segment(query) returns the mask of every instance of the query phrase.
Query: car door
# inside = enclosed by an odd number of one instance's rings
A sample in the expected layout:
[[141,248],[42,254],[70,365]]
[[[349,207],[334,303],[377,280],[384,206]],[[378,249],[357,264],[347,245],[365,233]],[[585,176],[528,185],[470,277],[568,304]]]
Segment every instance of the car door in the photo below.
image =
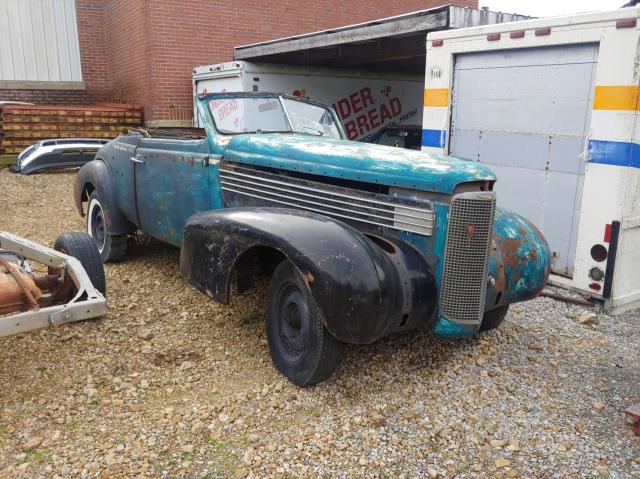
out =
[[186,140],[151,138],[142,138],[133,158],[135,164],[136,196],[141,229],[148,235],[177,246],[181,244],[184,226],[188,218],[196,212],[207,210],[211,208],[208,165],[209,161],[209,147],[206,139],[198,140]]
[[132,223],[139,225],[136,205],[134,172],[135,164],[132,160],[135,156],[135,152],[139,142],[140,137],[137,135],[122,135],[113,142],[107,158],[103,158],[110,169],[111,177],[113,181],[119,208]]

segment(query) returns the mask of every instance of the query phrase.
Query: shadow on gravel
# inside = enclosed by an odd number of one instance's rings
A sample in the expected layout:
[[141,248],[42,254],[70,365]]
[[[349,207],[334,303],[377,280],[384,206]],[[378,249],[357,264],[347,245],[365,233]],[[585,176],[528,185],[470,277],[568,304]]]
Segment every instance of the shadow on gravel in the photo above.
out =
[[[346,382],[351,394],[370,394],[381,388],[387,388],[390,383],[406,383],[412,380],[429,381],[433,373],[460,362],[459,357],[476,347],[481,338],[493,333],[487,333],[463,339],[447,339],[435,337],[431,332],[424,330],[395,334],[368,345],[351,345],[346,348],[344,360],[332,378],[324,385],[344,388]],[[263,317],[268,281],[259,281],[256,288],[242,295],[232,294],[229,305],[219,305],[236,320],[230,327],[243,329],[247,342],[257,344],[264,338],[264,321]],[[126,263],[140,267],[153,268],[158,275],[179,275],[179,249],[166,244],[142,234],[138,234],[130,240]],[[253,355],[255,351],[242,351],[239,355]],[[235,345],[241,348],[247,343],[243,341]],[[212,301],[202,295],[202,302]],[[192,287],[185,282],[185,288]]]
[[142,260],[153,260],[167,255],[176,257],[174,263],[177,268],[179,261],[180,249],[139,232],[129,238],[127,245],[127,255],[124,262],[134,262]]

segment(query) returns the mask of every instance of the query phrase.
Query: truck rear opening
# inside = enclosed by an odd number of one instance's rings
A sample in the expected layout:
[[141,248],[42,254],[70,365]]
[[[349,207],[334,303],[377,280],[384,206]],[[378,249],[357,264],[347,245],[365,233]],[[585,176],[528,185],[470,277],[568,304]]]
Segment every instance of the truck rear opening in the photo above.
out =
[[[419,125],[422,121],[422,76],[409,73],[392,73],[316,67],[306,67],[239,61],[196,67],[193,71],[193,86],[194,98],[199,94],[229,92],[263,92],[280,93],[308,98],[332,106],[336,111],[350,140],[369,141],[376,137],[381,128],[402,125]],[[194,125],[198,126],[201,122],[194,115]]]

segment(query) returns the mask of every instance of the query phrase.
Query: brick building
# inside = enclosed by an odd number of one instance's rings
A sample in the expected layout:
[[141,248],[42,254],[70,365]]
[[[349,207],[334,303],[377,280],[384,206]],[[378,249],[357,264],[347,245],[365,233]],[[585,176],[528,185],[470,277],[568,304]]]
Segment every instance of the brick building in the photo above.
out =
[[[42,0],[41,11],[28,11],[35,4],[17,0],[8,0],[0,9],[0,30],[5,22],[12,38],[21,40],[0,46],[0,100],[15,100],[45,103],[85,104],[99,101],[139,103],[143,106],[146,122],[159,125],[190,121],[192,114],[191,72],[194,66],[232,60],[233,46],[361,22],[437,6],[446,3],[478,8],[478,0],[461,0],[450,2],[439,0],[352,0],[348,2],[332,0],[181,0],[63,0],[64,12],[52,11],[46,0]],[[33,67],[28,71],[32,64],[42,65],[43,57],[38,48],[38,40],[47,48],[56,43],[59,51],[50,57],[69,59],[71,66],[63,65],[56,69],[49,58],[49,71]],[[53,41],[47,39],[47,29],[42,33],[34,26],[39,21],[45,23],[47,14],[56,19],[57,30],[49,34]],[[14,65],[9,64],[7,48],[13,48]],[[21,64],[15,64],[16,51],[25,57]],[[79,67],[73,67],[75,56]],[[16,30],[11,24],[22,26]]]

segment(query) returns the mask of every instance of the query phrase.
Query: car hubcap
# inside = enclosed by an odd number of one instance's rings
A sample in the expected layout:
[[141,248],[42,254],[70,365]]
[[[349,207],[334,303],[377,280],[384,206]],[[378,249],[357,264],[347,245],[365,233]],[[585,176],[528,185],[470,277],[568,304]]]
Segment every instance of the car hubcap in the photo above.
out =
[[101,207],[97,202],[92,205],[90,216],[90,233],[98,245],[98,249],[102,252],[105,242],[106,235],[103,212]]
[[308,335],[308,327],[309,321],[308,310],[302,292],[294,285],[286,285],[281,291],[278,312],[278,336],[283,347],[283,351],[290,360],[296,360],[303,356],[305,349],[305,345]]

